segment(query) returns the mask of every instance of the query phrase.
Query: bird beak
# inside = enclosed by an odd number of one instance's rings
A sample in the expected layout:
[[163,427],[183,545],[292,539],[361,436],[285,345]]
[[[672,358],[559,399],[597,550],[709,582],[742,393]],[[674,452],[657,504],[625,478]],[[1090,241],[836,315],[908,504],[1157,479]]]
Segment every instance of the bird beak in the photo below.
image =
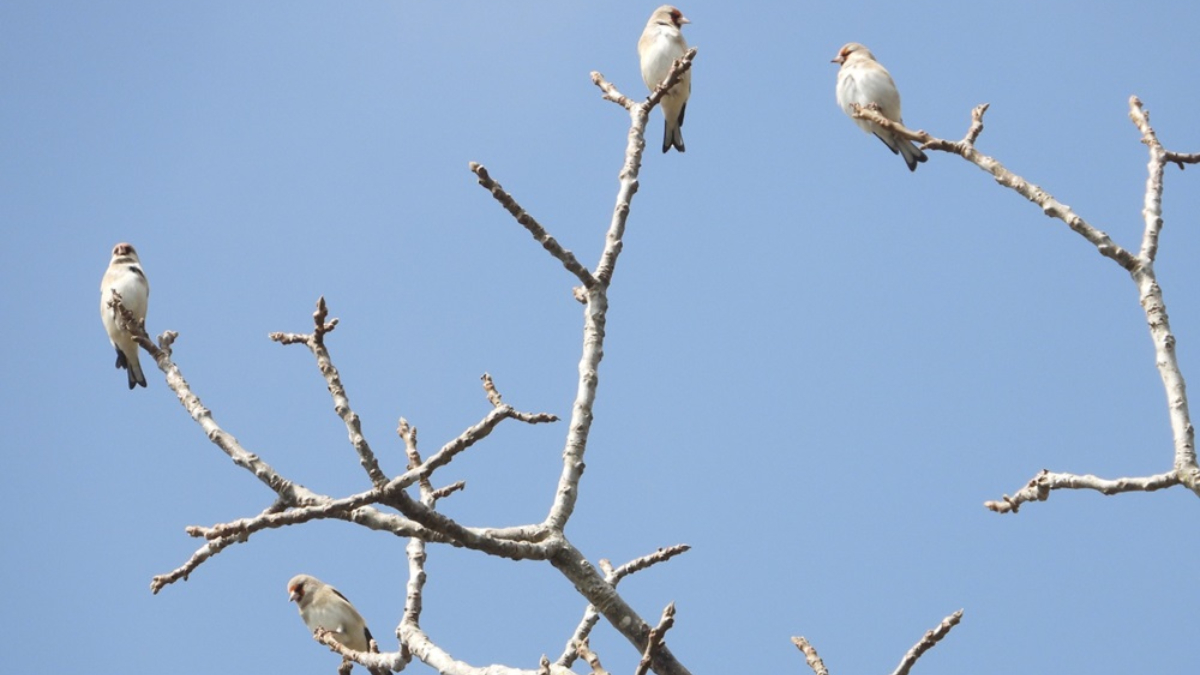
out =
[[690,20],[685,17],[681,15],[679,19],[679,25],[691,23]]
[[840,54],[830,61],[832,62],[830,63],[840,64],[844,63],[844,56],[843,58]]
[[291,591],[289,595],[289,602],[296,602],[299,600],[300,596],[298,589]]

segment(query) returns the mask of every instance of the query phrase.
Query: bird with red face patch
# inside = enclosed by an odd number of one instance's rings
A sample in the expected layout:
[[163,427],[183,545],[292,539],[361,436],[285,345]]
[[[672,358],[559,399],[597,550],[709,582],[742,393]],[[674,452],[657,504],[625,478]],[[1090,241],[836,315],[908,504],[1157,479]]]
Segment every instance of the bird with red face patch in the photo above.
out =
[[[670,5],[664,5],[654,10],[638,42],[641,72],[646,86],[653,92],[667,76],[675,60],[683,56],[689,48],[681,32],[681,26],[690,22],[678,9]],[[664,117],[664,135],[662,149],[665,154],[672,146],[680,152],[686,151],[681,131],[691,87],[691,71],[690,68],[661,100],[660,104]]]
[[362,616],[347,599],[335,588],[310,575],[300,574],[292,578],[288,583],[289,601],[296,602],[301,617],[310,630],[324,629],[330,632],[332,638],[345,647],[357,651],[368,652],[373,638]]
[[837,103],[853,120],[863,130],[876,136],[894,153],[902,156],[910,171],[915,171],[917,164],[927,160],[925,153],[916,145],[871,121],[853,117],[853,104],[861,107],[876,106],[879,113],[889,120],[902,125],[900,94],[888,70],[878,62],[870,50],[862,44],[852,42],[843,46],[831,63],[840,64],[837,80]]
[[100,310],[104,327],[116,352],[116,368],[127,370],[129,388],[133,389],[136,385],[147,386],[139,359],[139,347],[132,334],[120,326],[116,308],[109,306],[114,290],[121,295],[121,304],[138,320],[144,321],[147,312],[149,285],[136,251],[130,243],[120,243],[114,246],[110,263],[102,279],[101,290]]

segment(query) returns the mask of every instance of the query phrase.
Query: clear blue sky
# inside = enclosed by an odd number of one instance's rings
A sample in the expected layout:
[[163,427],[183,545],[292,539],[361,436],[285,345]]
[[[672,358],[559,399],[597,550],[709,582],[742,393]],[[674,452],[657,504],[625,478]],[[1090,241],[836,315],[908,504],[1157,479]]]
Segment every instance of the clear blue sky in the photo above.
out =
[[[899,82],[908,125],[957,140],[975,104],[991,102],[979,148],[1052,193],[1127,247],[1139,242],[1147,154],[1127,116],[1129,95],[1142,96],[1167,147],[1200,152],[1199,6],[1076,3],[695,3],[682,6],[697,56],[682,155],[648,152],[612,292],[606,351],[580,508],[567,532],[590,558],[622,562],[668,544],[691,543],[688,555],[625,581],[623,592],[651,620],[673,599],[679,613],[668,643],[693,672],[808,672],[789,636],[809,636],[834,674],[889,672],[923,632],[960,607],[965,621],[918,665],[920,674],[1182,672],[1195,667],[1199,503],[1183,489],[1122,497],[1061,493],[1014,516],[994,516],[981,503],[1018,489],[1041,467],[1113,477],[1166,471],[1172,456],[1164,397],[1135,289],[1124,272],[1067,229],[965,162],[937,152],[914,175],[835,107],[833,55],[845,41],[866,42]],[[644,95],[634,45],[654,3],[7,2],[0,3],[0,214],[11,255],[1,270],[10,338],[4,385],[2,500],[5,672],[333,673],[338,659],[310,639],[283,587],[299,571],[325,578],[353,599],[387,649],[403,603],[404,541],[337,522],[267,532],[203,565],[189,581],[150,595],[150,577],[181,565],[198,545],[183,530],[258,513],[273,496],[210,444],[151,366],[148,389],[128,392],[98,318],[98,284],[114,242],[134,242],[152,284],[148,329],[180,331],[174,357],[218,422],[284,474],[326,495],[354,493],[367,485],[308,351],[269,343],[269,331],[309,331],[314,302],[322,293],[341,322],[329,345],[384,469],[403,468],[397,417],[416,423],[427,453],[487,412],[478,377],[487,370],[517,408],[568,415],[583,324],[570,277],[477,185],[466,164],[479,160],[567,247],[594,266],[614,201],[629,117],[592,87],[587,73],[599,69],[628,95]],[[424,625],[456,658],[534,668],[541,653],[558,656],[584,604],[550,567],[432,548]],[[469,484],[443,508],[471,526],[538,522],[550,504],[566,425],[533,428],[510,424],[438,476]],[[1186,377],[1200,378],[1200,171],[1169,169],[1159,270]],[[628,672],[637,657],[610,629],[593,640],[612,672]]]

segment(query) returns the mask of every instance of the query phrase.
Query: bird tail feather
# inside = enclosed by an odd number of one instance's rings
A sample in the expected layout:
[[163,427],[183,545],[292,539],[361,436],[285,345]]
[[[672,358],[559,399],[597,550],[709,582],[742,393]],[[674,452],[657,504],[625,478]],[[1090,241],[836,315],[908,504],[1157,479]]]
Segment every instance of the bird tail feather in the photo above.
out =
[[133,389],[138,385],[146,387],[147,383],[138,359],[136,357],[133,359],[124,359],[126,362],[125,367],[127,368],[128,382],[129,389]]
[[667,153],[672,146],[679,152],[685,152],[685,147],[680,126],[671,124],[669,121],[664,121],[664,134],[662,148],[663,153]]
[[899,142],[900,153],[903,157],[910,171],[915,171],[918,163],[922,163],[927,161],[928,157],[921,149],[911,142]]

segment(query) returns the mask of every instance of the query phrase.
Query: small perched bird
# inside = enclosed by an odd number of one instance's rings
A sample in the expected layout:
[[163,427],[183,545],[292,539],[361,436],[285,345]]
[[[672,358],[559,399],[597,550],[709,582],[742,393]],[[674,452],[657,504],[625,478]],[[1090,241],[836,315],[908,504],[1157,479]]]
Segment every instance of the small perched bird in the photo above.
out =
[[147,312],[149,285],[134,247],[128,243],[118,243],[113,249],[111,261],[102,279],[101,286],[100,312],[105,329],[116,352],[116,367],[127,369],[129,389],[133,389],[136,385],[147,386],[139,359],[138,345],[131,334],[120,327],[116,308],[109,307],[109,302],[113,299],[112,289],[120,293],[122,305],[130,311],[135,319],[144,321]]
[[[653,92],[666,77],[675,61],[687,52],[688,46],[681,32],[682,25],[690,22],[678,9],[670,5],[664,5],[654,10],[638,42],[641,72],[646,86]],[[687,70],[679,81],[662,99],[660,104],[664,117],[664,135],[662,149],[665,154],[672,146],[680,152],[686,151],[681,132],[690,91],[691,71]]]
[[[837,82],[837,103],[847,114],[852,116],[854,103],[864,108],[874,104],[886,119],[902,124],[900,95],[894,81],[885,67],[879,64],[872,52],[862,44],[851,42],[842,47],[832,62],[840,65]],[[910,141],[884,129],[879,125],[867,120],[852,117],[855,123],[865,131],[875,135],[893,152],[902,156],[910,171],[915,171],[918,163],[927,161],[927,157],[922,150]]]
[[369,646],[372,636],[363,618],[348,600],[333,587],[311,576],[302,574],[294,577],[288,582],[289,600],[297,603],[299,612],[307,627],[314,632],[319,628],[323,628],[331,632],[333,638],[345,647],[358,651],[369,651]]

